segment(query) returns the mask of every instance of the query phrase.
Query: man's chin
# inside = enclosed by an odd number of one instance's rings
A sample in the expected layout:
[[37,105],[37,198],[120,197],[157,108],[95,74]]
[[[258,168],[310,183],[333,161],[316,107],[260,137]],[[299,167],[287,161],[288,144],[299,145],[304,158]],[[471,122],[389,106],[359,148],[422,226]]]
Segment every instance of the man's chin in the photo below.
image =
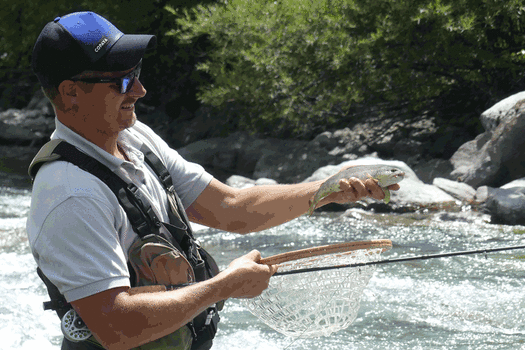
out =
[[131,118],[125,120],[123,124],[123,130],[131,127],[134,126],[137,120],[137,117],[134,111],[131,116]]
[[130,127],[134,126],[137,120],[137,117],[135,112],[133,112],[131,122],[129,126]]

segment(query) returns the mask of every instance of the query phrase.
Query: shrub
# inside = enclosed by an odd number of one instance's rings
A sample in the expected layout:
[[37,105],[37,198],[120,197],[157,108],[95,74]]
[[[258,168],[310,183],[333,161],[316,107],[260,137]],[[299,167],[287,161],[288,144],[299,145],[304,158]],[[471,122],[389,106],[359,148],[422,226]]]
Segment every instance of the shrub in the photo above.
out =
[[[177,15],[177,29],[170,32],[187,44],[206,35],[213,46],[206,61],[199,64],[198,69],[210,75],[211,83],[200,87],[199,97],[202,102],[222,108],[233,102],[239,111],[239,123],[248,129],[276,136],[291,135],[308,137],[315,131],[348,121],[355,106],[384,106],[402,109],[409,117],[432,107],[450,113],[449,105],[461,98],[484,103],[522,88],[525,51],[523,1],[471,0],[279,0],[275,1],[223,0],[219,3],[182,10],[167,9]],[[476,113],[485,106],[475,105]]]
[[195,108],[195,92],[199,74],[194,68],[198,55],[193,54],[198,44],[186,45],[179,44],[177,38],[164,36],[166,32],[173,28],[173,18],[165,9],[166,4],[179,9],[193,6],[198,3],[205,3],[211,0],[202,0],[198,2],[186,0],[113,0],[109,1],[89,0],[50,0],[0,0],[2,8],[0,12],[0,72],[0,109],[13,106],[19,108],[25,107],[32,92],[38,88],[37,79],[32,73],[30,65],[32,48],[42,28],[57,16],[77,11],[93,11],[105,17],[126,33],[144,33],[155,34],[158,39],[157,50],[147,53],[144,62],[142,79],[149,92],[145,100],[148,104],[164,107],[169,104],[185,105],[189,108]]

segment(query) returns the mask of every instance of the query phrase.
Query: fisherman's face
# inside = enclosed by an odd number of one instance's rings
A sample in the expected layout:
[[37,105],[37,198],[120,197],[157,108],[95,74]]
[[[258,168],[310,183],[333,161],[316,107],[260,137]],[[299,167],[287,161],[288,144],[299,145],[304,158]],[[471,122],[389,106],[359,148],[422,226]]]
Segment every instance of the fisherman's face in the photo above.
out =
[[[136,77],[131,88],[128,92],[122,94],[119,87],[116,83],[91,83],[77,82],[77,84],[83,84],[81,91],[77,97],[78,112],[76,111],[77,117],[84,118],[85,122],[90,124],[97,129],[97,132],[104,134],[113,135],[134,125],[136,121],[135,104],[139,98],[145,97],[146,91],[144,87]],[[108,78],[117,78],[130,73],[133,69],[121,72],[91,72],[86,75],[93,77]]]

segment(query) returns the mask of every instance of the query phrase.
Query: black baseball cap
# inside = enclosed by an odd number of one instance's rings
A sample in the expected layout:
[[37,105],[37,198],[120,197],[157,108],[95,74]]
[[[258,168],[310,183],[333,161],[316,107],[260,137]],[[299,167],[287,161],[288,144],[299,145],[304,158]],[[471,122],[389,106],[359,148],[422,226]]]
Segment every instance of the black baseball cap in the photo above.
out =
[[60,83],[86,70],[107,72],[128,70],[136,66],[142,58],[146,50],[156,46],[156,39],[155,35],[137,34],[124,34],[105,18],[93,12],[77,12],[56,18],[45,26],[36,41],[32,55],[32,69],[44,87],[58,87]]

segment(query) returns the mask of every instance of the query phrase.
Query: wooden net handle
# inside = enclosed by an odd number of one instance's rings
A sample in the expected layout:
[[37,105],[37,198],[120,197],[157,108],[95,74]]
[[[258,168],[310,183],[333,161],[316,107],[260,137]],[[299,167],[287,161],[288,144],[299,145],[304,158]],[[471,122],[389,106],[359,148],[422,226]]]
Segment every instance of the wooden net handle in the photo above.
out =
[[303,249],[279,254],[262,259],[258,262],[262,264],[272,265],[300,259],[329,254],[342,253],[362,249],[366,249],[383,248],[383,252],[392,248],[392,244],[391,240],[382,239],[384,240],[376,240],[352,242],[341,243],[330,245],[321,246]]

